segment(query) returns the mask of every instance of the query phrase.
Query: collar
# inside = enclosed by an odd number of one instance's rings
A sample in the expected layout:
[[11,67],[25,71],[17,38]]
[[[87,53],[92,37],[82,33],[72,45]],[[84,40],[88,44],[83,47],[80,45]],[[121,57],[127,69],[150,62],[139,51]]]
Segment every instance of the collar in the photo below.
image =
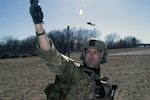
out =
[[99,80],[101,76],[100,73],[100,67],[98,68],[90,68],[86,66],[88,65],[84,64],[83,64],[82,68],[85,73],[86,74],[94,80],[98,80],[97,79]]

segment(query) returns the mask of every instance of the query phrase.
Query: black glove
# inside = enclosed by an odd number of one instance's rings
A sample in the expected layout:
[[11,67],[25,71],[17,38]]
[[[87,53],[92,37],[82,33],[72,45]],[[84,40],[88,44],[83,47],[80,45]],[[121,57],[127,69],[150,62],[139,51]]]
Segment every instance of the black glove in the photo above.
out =
[[30,8],[30,13],[32,17],[34,24],[38,24],[43,22],[43,13],[41,8],[39,4],[38,5],[39,0],[30,0],[31,5]]

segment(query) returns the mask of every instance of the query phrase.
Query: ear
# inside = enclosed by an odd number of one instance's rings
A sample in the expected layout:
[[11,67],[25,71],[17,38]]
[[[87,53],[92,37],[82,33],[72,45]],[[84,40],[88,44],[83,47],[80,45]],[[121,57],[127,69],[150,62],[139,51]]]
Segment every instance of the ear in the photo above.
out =
[[82,52],[80,56],[80,59],[84,61],[84,60],[86,49],[82,50]]
[[80,59],[83,60],[84,60],[84,56],[83,51],[80,56]]

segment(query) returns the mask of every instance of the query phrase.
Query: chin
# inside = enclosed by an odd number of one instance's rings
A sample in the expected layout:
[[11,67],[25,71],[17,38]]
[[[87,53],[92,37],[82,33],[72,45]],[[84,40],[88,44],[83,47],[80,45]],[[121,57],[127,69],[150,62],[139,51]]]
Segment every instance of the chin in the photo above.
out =
[[88,67],[91,68],[97,68],[97,66],[93,65],[89,65],[88,63]]

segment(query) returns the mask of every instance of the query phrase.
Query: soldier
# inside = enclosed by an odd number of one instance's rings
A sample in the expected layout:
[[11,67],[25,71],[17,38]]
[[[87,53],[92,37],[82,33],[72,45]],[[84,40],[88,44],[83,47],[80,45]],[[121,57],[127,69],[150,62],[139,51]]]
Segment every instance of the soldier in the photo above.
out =
[[98,40],[94,38],[89,40],[85,42],[81,48],[82,52],[81,54],[81,58],[83,61],[83,65],[81,65],[75,62],[70,58],[64,55],[57,51],[53,42],[45,33],[45,31],[42,25],[43,21],[43,13],[41,8],[38,4],[38,0],[30,0],[31,4],[30,11],[33,21],[35,25],[36,33],[38,41],[39,48],[37,50],[40,56],[45,62],[48,66],[56,75],[55,82],[51,84],[50,84],[46,87],[45,91],[47,98],[47,100],[112,100],[111,96],[111,87],[107,82],[108,78],[104,77],[101,76],[100,71],[100,65],[101,59],[104,53],[107,53],[107,49],[103,41]]

